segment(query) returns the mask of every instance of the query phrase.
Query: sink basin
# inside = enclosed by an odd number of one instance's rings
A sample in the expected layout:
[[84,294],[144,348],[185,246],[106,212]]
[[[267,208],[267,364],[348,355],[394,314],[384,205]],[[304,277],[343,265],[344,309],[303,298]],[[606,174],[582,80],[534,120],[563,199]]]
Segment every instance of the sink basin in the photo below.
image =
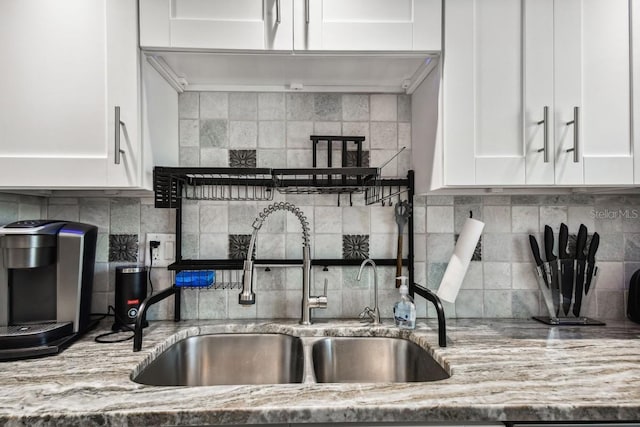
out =
[[319,340],[313,344],[312,355],[317,383],[342,383],[419,382],[436,381],[451,377],[424,349],[412,342],[403,339],[382,337],[333,337]]
[[156,358],[133,379],[137,383],[160,386],[189,386],[301,383],[304,371],[303,345],[299,338],[281,334],[214,334],[190,337],[175,343]]

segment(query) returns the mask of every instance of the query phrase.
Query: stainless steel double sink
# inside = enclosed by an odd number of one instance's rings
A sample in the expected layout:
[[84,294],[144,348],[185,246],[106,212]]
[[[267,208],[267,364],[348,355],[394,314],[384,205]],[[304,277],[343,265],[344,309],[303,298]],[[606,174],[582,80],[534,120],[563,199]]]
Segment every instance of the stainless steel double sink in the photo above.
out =
[[199,386],[255,384],[280,384],[309,382],[326,383],[373,383],[422,382],[442,380],[451,376],[422,347],[408,340],[388,337],[298,337],[282,334],[258,333],[242,334],[214,334],[189,337],[173,344],[145,367],[131,380],[143,384],[161,386]]

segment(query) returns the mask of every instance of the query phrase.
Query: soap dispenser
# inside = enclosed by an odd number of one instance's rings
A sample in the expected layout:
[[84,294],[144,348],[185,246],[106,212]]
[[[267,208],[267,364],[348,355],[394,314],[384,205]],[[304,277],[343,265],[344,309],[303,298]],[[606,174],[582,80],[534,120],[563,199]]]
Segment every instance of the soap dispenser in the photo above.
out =
[[407,277],[405,276],[400,276],[396,278],[400,280],[401,285],[399,289],[400,295],[400,300],[394,305],[394,318],[396,326],[401,329],[415,329],[416,315],[416,309],[413,300],[409,295],[409,290],[407,284],[406,285]]

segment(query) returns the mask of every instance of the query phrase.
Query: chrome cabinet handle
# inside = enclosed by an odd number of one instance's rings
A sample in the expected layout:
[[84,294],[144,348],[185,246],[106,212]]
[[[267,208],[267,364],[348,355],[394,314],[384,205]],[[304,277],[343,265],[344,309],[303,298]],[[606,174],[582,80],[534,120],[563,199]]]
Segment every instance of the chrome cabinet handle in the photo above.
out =
[[548,113],[549,107],[544,105],[543,112],[543,120],[537,122],[538,125],[543,124],[543,130],[544,134],[543,139],[543,148],[536,150],[544,153],[544,163],[549,163],[548,136]]
[[276,0],[276,23],[279,24],[281,23],[281,10],[280,5],[281,7],[281,2],[280,0]]
[[567,122],[567,126],[572,125],[574,126],[574,144],[572,148],[566,150],[566,153],[573,152],[573,162],[578,164],[579,160],[579,107],[575,106],[574,109],[574,117],[573,121]]
[[114,118],[115,126],[115,153],[114,160],[115,164],[121,164],[121,155],[126,152],[120,148],[120,130],[121,126],[125,126],[125,123],[120,120],[120,107],[116,105],[115,110],[115,120]]
[[309,0],[305,0],[305,19],[307,26],[310,22],[310,7]]

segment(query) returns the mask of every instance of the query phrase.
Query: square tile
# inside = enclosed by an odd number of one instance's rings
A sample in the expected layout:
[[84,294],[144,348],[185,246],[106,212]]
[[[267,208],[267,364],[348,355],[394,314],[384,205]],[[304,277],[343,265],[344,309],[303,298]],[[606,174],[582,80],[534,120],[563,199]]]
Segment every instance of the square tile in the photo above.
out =
[[398,113],[397,96],[393,94],[374,94],[370,96],[370,121],[398,121]]
[[220,205],[205,203],[201,202],[199,215],[200,223],[200,233],[226,233],[228,229],[229,218],[228,215],[228,209],[227,205]]
[[313,122],[307,121],[289,121],[287,124],[287,129],[286,144],[287,148],[297,148],[312,149],[312,144],[310,137],[313,133]]
[[315,236],[312,247],[314,253],[313,258],[318,259],[337,259],[342,257],[342,234],[321,234]]
[[258,236],[256,244],[257,249],[256,256],[257,258],[286,259],[286,236],[282,233],[264,233],[260,232]]
[[[346,160],[346,167],[357,167],[358,154],[357,151],[347,151]],[[369,151],[363,150],[361,153],[361,167],[369,167],[370,162],[369,157]]]
[[398,127],[396,122],[370,122],[371,134],[370,146],[372,149],[397,150],[398,146]]
[[511,287],[514,289],[533,290],[538,290],[537,275],[535,271],[535,266],[533,263],[521,262],[512,263],[512,276],[511,274],[512,283]]
[[537,233],[539,230],[539,210],[537,206],[513,206],[511,209],[511,228],[512,232],[527,233]]
[[426,237],[426,244],[427,258],[429,262],[443,262],[448,263],[454,250],[454,235],[450,233],[428,233]]
[[322,121],[340,121],[342,118],[342,97],[340,94],[324,93],[314,94],[315,120]]
[[406,147],[407,149],[411,149],[412,145],[411,132],[411,123],[398,123],[398,148]]
[[314,224],[313,233],[342,233],[342,208],[338,207],[332,207],[316,206],[314,209]]
[[178,95],[178,110],[180,119],[199,119],[199,93],[195,92],[184,92],[179,94]]
[[314,94],[308,93],[286,93],[286,116],[287,120],[313,120],[315,111],[314,106]]
[[[320,121],[315,121],[314,124],[314,135],[333,136],[338,136],[342,135],[342,122]],[[341,145],[337,143],[334,143],[335,148]]]
[[511,261],[511,245],[512,247],[511,239],[512,241],[511,234],[505,233],[485,233],[482,238],[483,241],[482,246],[482,252],[483,260],[488,261]]
[[392,207],[376,205],[370,207],[371,229],[371,233],[393,233],[397,234],[398,227],[395,221],[395,213]]
[[366,138],[362,143],[363,150],[369,148],[370,136],[370,125],[368,121],[366,122],[342,122],[342,135],[347,136],[362,136]]
[[[374,259],[381,258],[396,258],[397,254],[397,236],[392,234],[370,234],[370,252],[369,256]],[[407,254],[406,243],[406,239],[402,242],[406,245],[403,248],[403,253]]]
[[457,318],[483,318],[483,304],[478,302],[481,297],[482,299],[482,291],[461,289],[459,292],[455,302],[455,310]]
[[[247,255],[250,242],[251,238],[251,234],[245,234],[241,235],[237,234],[230,234],[229,237],[229,246],[228,253],[230,259],[247,259]],[[255,258],[255,247],[253,255]]]
[[398,121],[407,122],[411,122],[412,118],[411,101],[411,95],[398,95],[397,99],[398,103]]
[[285,98],[284,93],[258,93],[258,120],[285,120]]
[[257,111],[258,107],[257,94],[249,92],[232,92],[229,96],[229,118],[232,120],[257,120]]
[[342,97],[342,120],[347,121],[369,121],[369,95],[353,94],[344,94]]
[[200,151],[200,166],[207,167],[229,167],[229,150],[220,148],[202,148]]
[[197,306],[198,312],[198,319],[224,319],[228,318],[227,309],[229,296],[227,292],[219,290],[207,289],[203,289],[198,292],[199,297]]
[[258,133],[258,129],[257,122],[253,121],[229,121],[229,147],[234,148],[254,149],[257,147]]
[[222,92],[201,92],[199,101],[200,105],[200,112],[199,119],[228,119],[229,115],[229,97],[228,93]]
[[[640,261],[640,233],[626,233],[624,236],[624,244],[625,242],[624,251],[624,260],[634,262]],[[603,240],[601,235],[600,244]]]
[[549,225],[553,229],[556,234],[559,232],[560,224],[567,222],[568,210],[566,206],[540,206],[540,230],[544,230],[544,225]]
[[229,150],[229,166],[239,168],[255,168],[257,165],[256,150]]
[[363,260],[369,257],[369,235],[342,235],[342,259],[361,259]]
[[540,304],[540,293],[537,291],[520,290],[516,291],[512,291],[511,311],[514,318],[527,319],[533,316],[541,315]]
[[204,233],[199,235],[199,259],[228,259],[228,235],[225,233]]
[[485,262],[483,267],[484,273],[484,289],[511,289],[511,264],[507,262]]
[[426,229],[427,233],[453,233],[454,229],[454,211],[453,207],[445,206],[427,206],[426,219],[427,224]]
[[181,147],[179,150],[179,166],[184,167],[196,167],[200,165],[200,151],[198,147]]
[[110,231],[110,201],[107,199],[95,198],[89,198],[80,200],[79,217],[80,222],[94,225],[98,227],[98,232],[107,233]]
[[567,223],[570,233],[572,232],[577,233],[580,225],[583,224],[590,230],[593,230],[595,227],[594,208],[591,206],[568,206],[568,221]]
[[471,205],[467,204],[460,205],[456,204],[454,207],[454,230],[457,234],[461,231],[468,218],[472,218],[481,221],[483,220],[483,212],[482,205],[478,204]]
[[512,291],[508,290],[484,290],[484,315],[488,318],[509,318],[513,316],[512,307]]
[[384,177],[398,177],[397,159],[395,157],[397,153],[397,150],[382,150],[376,149],[370,151],[370,164],[376,166],[381,165],[385,165],[381,170],[380,175]]
[[287,149],[286,152],[287,163],[287,167],[292,168],[308,168],[312,166],[312,149],[299,150],[301,149]]
[[287,161],[286,150],[268,149],[260,149],[257,153],[257,166],[261,168],[285,168],[287,165]]
[[216,148],[226,148],[229,146],[228,139],[228,124],[226,120],[211,120],[200,120],[200,147],[205,148],[209,147]]
[[109,234],[109,262],[137,262],[138,258],[138,234]]
[[180,147],[199,147],[199,120],[179,120],[179,143]]
[[[78,221],[80,214],[78,205],[55,205],[49,204],[47,211],[47,219],[63,220],[70,221]],[[0,202],[0,224],[5,225],[14,222],[18,219],[18,203],[14,203]]]
[[113,234],[137,234],[140,232],[141,216],[140,218],[141,207],[139,199],[127,198],[116,198],[111,199],[110,208],[110,232]]
[[511,206],[484,206],[483,211],[483,222],[485,223],[484,232],[511,232]]
[[370,211],[368,207],[355,207],[357,206],[349,207],[349,206],[342,209],[342,232],[348,234],[368,234],[370,231]]

